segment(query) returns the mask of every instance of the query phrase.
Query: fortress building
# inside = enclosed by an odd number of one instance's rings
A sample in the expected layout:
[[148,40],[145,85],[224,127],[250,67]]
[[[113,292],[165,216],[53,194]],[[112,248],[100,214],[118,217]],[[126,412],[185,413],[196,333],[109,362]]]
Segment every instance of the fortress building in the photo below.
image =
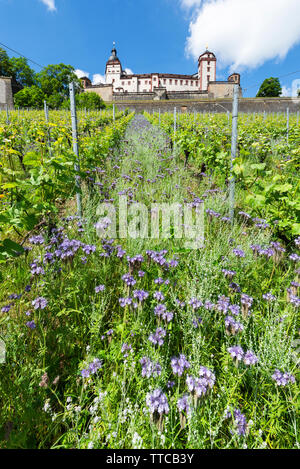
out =
[[216,81],[216,64],[217,60],[215,54],[207,49],[198,59],[198,72],[192,75],[160,73],[129,74],[123,69],[114,44],[109,58],[106,64],[105,75],[106,84],[93,85],[86,76],[81,79],[85,92],[93,91],[99,94],[106,101],[123,100],[150,99],[156,100],[163,99],[197,99],[197,95],[202,98],[209,97],[213,98],[230,97],[233,95],[233,84],[240,84],[240,75],[236,73],[232,74],[227,81]]

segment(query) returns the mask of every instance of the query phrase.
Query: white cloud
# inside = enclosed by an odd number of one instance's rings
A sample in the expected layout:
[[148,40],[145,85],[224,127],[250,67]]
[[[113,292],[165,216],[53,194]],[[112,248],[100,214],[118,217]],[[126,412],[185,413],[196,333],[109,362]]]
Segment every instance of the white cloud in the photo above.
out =
[[42,3],[46,5],[49,11],[56,11],[57,9],[56,10],[55,0],[40,0]]
[[291,88],[289,88],[284,85],[283,87],[282,85],[282,91],[281,96],[284,97],[290,97],[292,93]]
[[104,76],[100,74],[94,74],[93,77],[92,81],[93,85],[104,84],[105,84],[105,76]]
[[285,85],[282,86],[282,91],[281,96],[286,97],[298,97],[298,92],[300,89],[300,79],[295,79],[291,84],[291,86],[290,87]]
[[133,71],[129,68],[125,68],[125,71],[127,75],[133,75]]
[[77,69],[75,70],[75,74],[76,74],[78,78],[86,77],[89,78],[89,73],[79,69]]
[[221,67],[231,66],[231,71],[240,71],[245,68],[254,68],[261,65],[268,60],[284,58],[290,49],[300,41],[300,27],[299,0],[203,0],[199,10],[200,1],[194,0],[181,0],[181,6],[194,6],[194,15],[189,28],[190,35],[187,39],[186,49],[187,53],[197,59],[208,44],[208,49],[215,52]]
[[181,5],[185,8],[189,8],[196,7],[200,6],[202,2],[202,0],[180,0]]

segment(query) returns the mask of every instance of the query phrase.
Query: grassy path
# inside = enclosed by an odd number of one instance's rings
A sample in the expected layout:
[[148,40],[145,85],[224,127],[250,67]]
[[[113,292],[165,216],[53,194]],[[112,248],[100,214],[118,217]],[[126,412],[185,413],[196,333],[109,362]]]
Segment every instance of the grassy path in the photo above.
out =
[[[3,336],[7,345],[7,363],[0,368],[1,424],[0,438],[3,447],[122,448],[291,448],[297,446],[296,387],[291,376],[287,375],[286,385],[277,386],[280,376],[273,377],[275,369],[295,375],[296,361],[294,341],[297,337],[295,301],[287,301],[286,290],[296,278],[294,261],[278,245],[271,245],[271,234],[243,216],[232,227],[227,218],[227,197],[224,191],[213,186],[213,181],[207,176],[200,181],[184,169],[180,158],[171,154],[166,137],[138,114],[127,129],[125,140],[103,168],[94,170],[84,198],[84,222],[69,216],[52,231],[31,239],[27,256],[12,264],[1,287],[6,309],[0,318]],[[110,239],[109,231],[102,241],[97,235],[95,227],[103,230],[105,224],[99,222],[99,205],[104,202],[116,205],[120,196],[128,197],[128,210],[137,202],[143,202],[150,213],[152,203],[205,203],[205,243],[202,249],[186,249],[184,239]],[[23,296],[9,299],[8,294]]]

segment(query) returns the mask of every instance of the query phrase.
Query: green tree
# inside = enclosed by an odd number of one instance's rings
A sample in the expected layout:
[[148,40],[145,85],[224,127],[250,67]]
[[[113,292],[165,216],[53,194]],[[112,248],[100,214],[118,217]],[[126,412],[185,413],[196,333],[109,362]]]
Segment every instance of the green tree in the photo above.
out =
[[15,105],[21,108],[42,108],[45,97],[44,93],[42,91],[38,86],[34,85],[34,86],[24,88],[15,94],[14,99]]
[[[79,109],[95,110],[99,110],[105,108],[106,106],[104,102],[100,96],[97,93],[93,92],[83,92],[85,93],[76,94],[75,98],[76,102],[76,107]],[[62,106],[62,107],[66,109],[70,109],[70,101],[69,99],[65,101],[64,102]]]
[[80,80],[76,77],[75,70],[71,65],[66,65],[61,63],[56,65],[49,65],[37,74],[38,83],[46,98],[49,107],[56,108],[60,107],[63,101],[68,97],[69,93],[69,82],[74,81],[79,90],[81,86]]
[[282,90],[279,79],[277,78],[272,77],[265,79],[260,88],[256,96],[257,97],[279,97],[281,94]]
[[23,57],[12,57],[10,60],[10,66],[12,74],[12,75],[18,83],[24,87],[28,86],[32,86],[36,84],[36,82],[35,73],[33,69],[31,69],[27,62],[27,59]]
[[9,57],[4,49],[0,48],[0,76],[11,76],[12,74],[11,66]]

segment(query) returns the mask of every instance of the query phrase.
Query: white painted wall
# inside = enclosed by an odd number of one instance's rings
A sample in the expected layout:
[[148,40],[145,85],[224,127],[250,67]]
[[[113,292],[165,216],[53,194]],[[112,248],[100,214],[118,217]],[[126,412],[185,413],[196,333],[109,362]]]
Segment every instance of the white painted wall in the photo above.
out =
[[[216,81],[216,61],[200,60],[198,71],[198,77],[183,78],[178,75],[178,77],[163,77],[156,73],[146,78],[142,78],[138,75],[131,75],[130,78],[122,77],[121,79],[121,64],[111,64],[107,65],[106,74],[106,84],[113,84],[113,88],[114,92],[148,92],[152,91],[154,87],[163,87],[167,89],[167,91],[195,91],[202,90],[206,91],[208,87],[208,81]],[[208,54],[204,54],[203,58],[208,58]],[[202,83],[200,80],[200,74],[202,71]],[[117,90],[117,88],[122,88],[122,90]]]

